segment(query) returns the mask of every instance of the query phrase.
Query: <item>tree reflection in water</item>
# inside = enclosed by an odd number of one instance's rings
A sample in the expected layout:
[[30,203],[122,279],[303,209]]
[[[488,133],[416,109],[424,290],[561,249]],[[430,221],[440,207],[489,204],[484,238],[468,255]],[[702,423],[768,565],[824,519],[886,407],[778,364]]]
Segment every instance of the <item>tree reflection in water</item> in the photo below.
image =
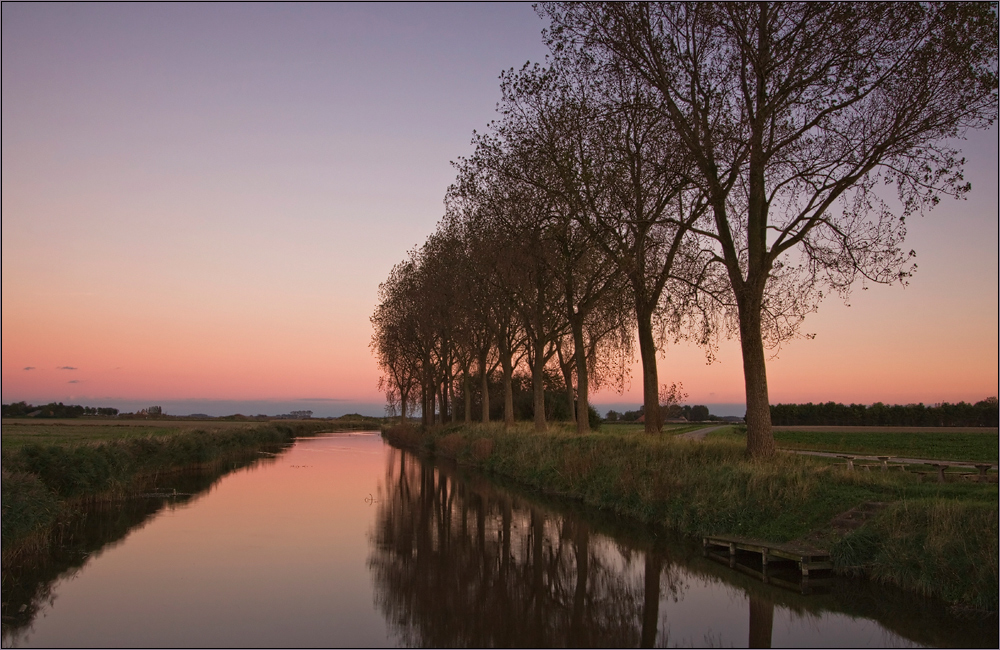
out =
[[522,501],[484,481],[457,480],[454,471],[421,462],[405,452],[392,451],[384,494],[380,494],[369,562],[376,586],[376,604],[407,646],[649,646],[666,642],[657,636],[661,589],[676,596],[685,586],[663,553],[623,547],[604,535],[594,534],[585,521],[561,515]]
[[749,601],[750,620],[749,625],[749,648],[771,648],[774,605],[770,599],[756,594],[750,594]]
[[[572,507],[547,507],[533,497],[521,497],[476,474],[461,476],[451,464],[425,462],[407,452],[389,448],[385,482],[380,488],[368,559],[375,589],[375,604],[404,646],[547,647],[709,645],[744,643],[751,647],[771,647],[776,608],[790,624],[780,628],[786,643],[830,644],[823,634],[841,633],[845,644],[996,647],[996,615],[958,616],[940,603],[866,581],[834,580],[827,592],[808,595],[762,583],[701,556],[700,547],[667,541],[592,511],[577,514]],[[672,634],[670,615],[690,616],[709,590],[730,595],[711,601],[724,609],[734,596],[747,605],[728,612],[700,609],[699,621],[676,619]],[[688,592],[699,594],[685,610],[681,602]]]

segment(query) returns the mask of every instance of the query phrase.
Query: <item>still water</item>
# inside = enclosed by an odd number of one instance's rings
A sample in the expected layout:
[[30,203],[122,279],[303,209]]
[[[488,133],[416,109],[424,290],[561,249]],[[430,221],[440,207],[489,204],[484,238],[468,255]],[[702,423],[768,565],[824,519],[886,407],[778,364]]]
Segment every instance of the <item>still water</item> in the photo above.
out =
[[838,579],[810,595],[770,585],[701,557],[700,546],[569,503],[542,499],[443,463],[432,463],[386,445],[376,433],[340,433],[299,440],[286,450],[223,476],[164,478],[157,492],[177,490],[179,497],[139,499],[82,514],[64,533],[64,543],[46,563],[4,575],[3,645],[9,647],[149,647],[480,646],[911,647],[916,646],[997,647],[997,619],[955,615],[936,603],[862,582]]

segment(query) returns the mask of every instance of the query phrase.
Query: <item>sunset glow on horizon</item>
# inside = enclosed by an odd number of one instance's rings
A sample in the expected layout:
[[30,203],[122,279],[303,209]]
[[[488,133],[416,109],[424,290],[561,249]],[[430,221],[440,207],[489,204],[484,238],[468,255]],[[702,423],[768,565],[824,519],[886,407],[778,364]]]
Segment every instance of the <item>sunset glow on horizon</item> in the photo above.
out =
[[[2,402],[109,404],[119,401],[218,400],[341,400],[382,414],[379,373],[369,347],[378,286],[410,249],[421,244],[442,216],[444,192],[456,175],[449,162],[469,153],[472,131],[486,129],[500,95],[498,73],[545,57],[541,22],[527,5],[149,5],[3,4],[3,17],[3,237]],[[817,337],[790,341],[767,363],[771,402],[917,403],[976,401],[998,394],[998,132],[996,125],[961,144],[972,191],[964,201],[944,197],[934,211],[908,221],[907,249],[914,248],[919,269],[907,286],[857,286],[847,301],[829,295],[801,329]],[[659,361],[660,382],[682,381],[691,404],[739,404],[745,400],[739,342],[727,341],[711,366],[696,346],[669,345]],[[642,402],[638,361],[624,395],[606,389],[591,396],[595,404]]]

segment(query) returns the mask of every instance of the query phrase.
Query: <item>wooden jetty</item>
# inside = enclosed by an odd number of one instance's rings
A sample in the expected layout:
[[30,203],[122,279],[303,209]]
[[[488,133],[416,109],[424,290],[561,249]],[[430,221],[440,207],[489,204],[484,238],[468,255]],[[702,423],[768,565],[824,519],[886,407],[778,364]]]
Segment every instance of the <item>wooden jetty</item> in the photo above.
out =
[[[715,535],[703,537],[703,555],[727,563],[732,568],[760,578],[766,583],[770,583],[789,588],[797,588],[803,593],[810,593],[810,584],[818,587],[821,583],[810,579],[811,572],[832,570],[833,566],[829,552],[801,542],[775,543],[739,537]],[[769,565],[776,562],[786,565],[790,562],[796,563],[801,576],[801,583],[794,585],[775,576],[769,575]],[[753,557],[758,555],[762,570],[758,571],[736,561],[740,553]]]

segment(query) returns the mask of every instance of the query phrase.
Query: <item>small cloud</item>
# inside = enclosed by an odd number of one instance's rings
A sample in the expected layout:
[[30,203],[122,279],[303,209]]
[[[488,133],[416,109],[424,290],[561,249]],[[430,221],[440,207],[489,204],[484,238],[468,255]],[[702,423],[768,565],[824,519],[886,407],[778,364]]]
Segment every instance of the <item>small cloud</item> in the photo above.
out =
[[24,367],[23,370],[28,371],[36,369],[36,368],[32,366],[27,366],[29,367]]
[[57,367],[57,369],[64,370],[77,370],[78,368],[70,366],[59,366],[61,367]]
[[73,384],[77,384],[82,382],[79,380],[71,380],[66,383]]

